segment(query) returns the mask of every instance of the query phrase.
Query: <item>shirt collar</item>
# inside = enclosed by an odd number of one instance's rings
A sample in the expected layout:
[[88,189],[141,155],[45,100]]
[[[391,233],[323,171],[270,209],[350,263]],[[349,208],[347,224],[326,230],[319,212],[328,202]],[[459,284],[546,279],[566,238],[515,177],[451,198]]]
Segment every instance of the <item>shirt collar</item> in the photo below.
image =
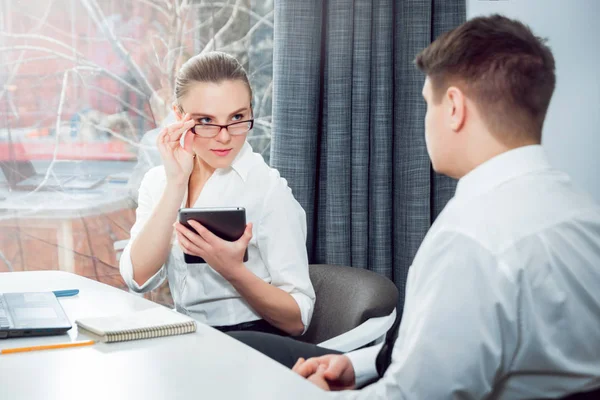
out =
[[510,150],[494,157],[483,163],[460,179],[456,187],[455,197],[472,197],[486,192],[514,178],[525,175],[532,172],[551,168],[544,151],[541,145],[529,145]]
[[242,148],[233,161],[231,167],[242,179],[245,182],[247,179],[248,174],[250,170],[254,164],[254,155],[253,150],[251,146],[248,142],[245,142]]

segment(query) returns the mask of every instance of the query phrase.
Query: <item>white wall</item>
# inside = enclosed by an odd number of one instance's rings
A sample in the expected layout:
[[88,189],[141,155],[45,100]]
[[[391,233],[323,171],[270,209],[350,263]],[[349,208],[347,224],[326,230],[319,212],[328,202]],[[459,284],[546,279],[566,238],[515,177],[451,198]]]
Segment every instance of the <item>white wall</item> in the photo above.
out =
[[543,134],[543,144],[553,166],[568,173],[576,184],[590,193],[600,202],[600,0],[467,0],[467,17],[497,13],[518,19],[530,26],[536,35],[548,38],[557,64],[557,85],[548,113]]

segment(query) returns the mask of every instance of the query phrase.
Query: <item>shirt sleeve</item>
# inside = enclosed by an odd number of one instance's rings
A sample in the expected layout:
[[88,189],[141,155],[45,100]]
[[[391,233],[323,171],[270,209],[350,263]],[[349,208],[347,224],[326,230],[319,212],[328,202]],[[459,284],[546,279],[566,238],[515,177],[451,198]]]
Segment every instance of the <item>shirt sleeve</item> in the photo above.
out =
[[379,377],[376,367],[376,358],[383,344],[369,347],[346,353],[346,356],[351,360],[355,375],[355,384],[357,388],[360,388]]
[[315,293],[308,273],[308,258],[306,246],[306,216],[303,209],[293,196],[284,178],[278,178],[277,182],[266,197],[261,218],[258,229],[258,248],[271,277],[271,284],[290,294],[298,304],[305,333],[311,321],[315,300]]
[[[450,398],[486,398],[492,391],[496,377],[502,373],[501,368],[508,368],[518,343],[518,284],[503,265],[487,250],[474,240],[459,233],[441,233],[424,248],[418,250],[425,254],[421,257],[417,256],[409,274],[404,312],[398,338],[393,348],[392,363],[379,381],[359,391],[344,392],[344,399],[427,399]],[[362,369],[358,369],[357,375],[362,374]]]
[[166,269],[164,265],[150,278],[142,285],[139,285],[133,278],[133,265],[131,259],[131,246],[134,240],[147,222],[154,208],[155,204],[151,194],[152,185],[156,185],[156,170],[152,169],[146,173],[140,186],[138,198],[138,206],[136,210],[136,220],[131,230],[130,239],[123,251],[120,260],[120,273],[128,287],[135,292],[140,293],[150,291],[160,286],[166,278]]

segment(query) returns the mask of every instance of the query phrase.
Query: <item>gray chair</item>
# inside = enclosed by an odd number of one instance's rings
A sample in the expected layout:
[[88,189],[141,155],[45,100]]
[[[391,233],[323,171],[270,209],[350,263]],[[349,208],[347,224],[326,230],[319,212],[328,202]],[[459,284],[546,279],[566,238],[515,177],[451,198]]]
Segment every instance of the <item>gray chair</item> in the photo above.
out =
[[562,398],[561,400],[596,400],[600,399],[600,388],[599,388],[594,389],[594,390],[586,392],[581,392],[570,395]]
[[393,282],[378,274],[364,269],[320,264],[309,265],[310,277],[316,293],[316,301],[312,319],[309,328],[306,333],[296,339],[343,352],[350,351],[384,339],[387,332],[394,322],[396,317],[396,309],[399,293]]

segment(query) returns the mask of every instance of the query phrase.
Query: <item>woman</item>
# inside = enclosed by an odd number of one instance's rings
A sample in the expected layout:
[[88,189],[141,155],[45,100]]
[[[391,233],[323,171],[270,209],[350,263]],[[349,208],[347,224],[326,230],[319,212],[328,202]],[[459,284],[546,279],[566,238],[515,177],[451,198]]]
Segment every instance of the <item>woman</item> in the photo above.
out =
[[[260,155],[253,152],[245,137],[253,125],[251,88],[245,71],[233,57],[219,52],[195,56],[183,65],[177,76],[175,92],[176,103],[173,107],[178,121],[164,129],[159,135],[157,141],[163,165],[152,169],[145,175],[140,187],[136,221],[131,231],[131,238],[121,257],[120,270],[125,281],[133,291],[144,292],[157,288],[167,276],[176,309],[222,331],[251,330],[287,335],[300,335],[306,330],[311,318],[316,294],[309,279],[306,249],[306,221],[304,211],[294,198],[286,182],[275,170],[268,167]],[[227,242],[212,234],[198,223],[191,223],[197,234],[177,222],[178,210],[183,207],[245,207],[248,224],[244,234],[237,242]],[[208,264],[186,264],[182,252],[202,257]],[[248,262],[241,261],[248,247]]]

